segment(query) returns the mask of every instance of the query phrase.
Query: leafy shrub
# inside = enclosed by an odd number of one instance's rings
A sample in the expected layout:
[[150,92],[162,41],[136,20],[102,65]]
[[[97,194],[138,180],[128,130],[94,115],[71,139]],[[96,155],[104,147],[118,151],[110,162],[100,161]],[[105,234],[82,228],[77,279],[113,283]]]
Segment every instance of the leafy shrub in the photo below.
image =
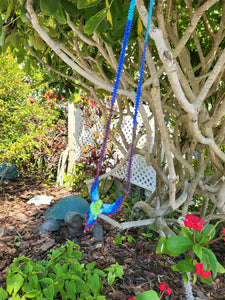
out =
[[123,270],[117,263],[104,270],[95,269],[95,262],[92,262],[85,265],[79,263],[81,256],[81,252],[76,249],[79,246],[68,240],[68,244],[62,246],[58,249],[51,251],[48,255],[49,260],[47,261],[43,260],[35,262],[24,256],[14,259],[12,266],[8,268],[8,273],[6,277],[6,291],[2,287],[0,290],[0,299],[4,300],[10,296],[14,299],[26,299],[30,298],[37,299],[80,299],[80,300],[84,299],[88,300],[95,299],[97,300],[106,299],[105,296],[101,296],[100,293],[103,288],[103,279],[107,276],[107,284],[112,285],[116,277],[122,278]]
[[35,99],[28,95],[33,92],[29,86],[22,81],[25,75],[20,69],[12,57],[9,55],[7,56],[0,56],[0,134],[1,141],[0,148],[0,161],[13,163],[27,175],[37,174],[39,176],[48,174],[48,178],[54,176],[56,172],[56,165],[62,148],[66,142],[64,137],[65,127],[65,120],[60,119],[61,115],[60,108],[58,102],[58,96],[51,91],[39,99]]
[[[75,192],[79,192],[81,196],[85,198],[89,197],[89,192],[85,182],[90,179],[93,179],[96,175],[100,152],[101,146],[100,142],[97,142],[97,140],[95,137],[95,146],[89,146],[83,147],[82,152],[83,153],[80,158],[76,163],[74,171],[72,175],[69,179],[65,176],[64,181],[66,182],[71,181],[70,185]],[[104,174],[108,168],[112,169],[114,166],[111,161],[114,161],[113,157],[114,151],[112,146],[106,149],[104,160],[100,174]],[[115,164],[119,161],[115,162]],[[100,192],[101,194],[101,187]],[[101,185],[102,181],[100,184]]]

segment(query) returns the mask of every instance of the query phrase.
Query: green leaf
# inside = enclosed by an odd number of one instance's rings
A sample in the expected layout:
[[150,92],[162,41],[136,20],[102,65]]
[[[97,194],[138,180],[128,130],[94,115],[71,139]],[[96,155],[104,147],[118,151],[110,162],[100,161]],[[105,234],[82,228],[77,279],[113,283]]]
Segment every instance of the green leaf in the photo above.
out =
[[10,16],[13,10],[13,0],[11,0],[8,5],[6,14],[6,18],[7,20]]
[[184,272],[190,272],[195,270],[195,266],[194,268],[193,264],[186,260],[180,260],[177,265],[180,270]]
[[67,297],[71,299],[71,300],[75,300],[76,298],[76,287],[73,281],[67,280],[65,282],[65,286]]
[[13,292],[15,294],[19,291],[23,284],[24,280],[25,279],[21,276],[23,275],[17,274],[8,274],[7,277],[6,281],[7,285],[7,291],[10,295]]
[[[112,17],[110,10],[107,12],[107,20],[111,25],[112,26],[113,26]],[[106,7],[107,7],[111,8],[110,7],[108,0],[106,0]]]
[[79,9],[88,8],[94,6],[95,6],[99,3],[100,3],[101,0],[78,0],[77,7]]
[[0,36],[2,34],[2,30],[3,24],[1,14],[0,15]]
[[24,269],[26,273],[31,273],[33,270],[33,266],[31,261],[28,261]]
[[19,34],[16,32],[13,33],[7,36],[6,41],[5,39],[5,43],[9,42],[13,44],[12,45],[16,48],[19,49],[19,43],[20,39],[19,38]]
[[31,274],[33,275],[29,275],[29,282],[34,289],[38,290],[39,288],[39,282],[37,274]]
[[57,9],[57,10],[53,15],[56,20],[60,23],[62,24],[66,24],[67,23],[67,19],[64,11],[61,6]]
[[225,269],[217,260],[217,272],[220,273],[225,273]]
[[98,295],[100,288],[100,279],[99,277],[95,272],[94,275],[89,278],[89,281],[90,287],[94,295],[94,296]]
[[28,17],[26,16],[27,12],[27,11],[25,7],[25,1],[24,4],[22,8],[21,7],[21,12],[20,17],[23,23],[24,22],[25,23],[29,21]]
[[53,285],[49,285],[47,288],[43,289],[43,291],[44,295],[48,298],[46,299],[53,300],[54,298],[54,287]]
[[175,265],[171,266],[171,269],[174,271],[179,271],[177,272],[181,271],[180,267],[177,266],[179,265]]
[[40,282],[45,284],[48,285],[53,284],[53,279],[51,278],[46,278],[48,277],[41,279]]
[[210,267],[212,271],[213,277],[214,278],[216,277],[217,273],[217,269],[218,263],[217,259],[215,255],[211,250],[204,247],[203,246],[202,250],[204,254],[208,256]]
[[8,296],[8,294],[1,286],[0,291],[0,299],[3,300],[5,300]]
[[48,15],[50,16],[54,14],[57,10],[59,6],[60,2],[60,0],[40,0],[40,6],[43,13]]
[[157,293],[153,290],[148,290],[150,291],[146,291],[138,295],[135,299],[138,300],[147,300],[151,299],[152,300],[158,300],[160,299]]
[[156,252],[158,254],[164,254],[162,253],[167,254],[168,252],[168,251],[166,247],[166,243],[167,239],[166,237],[162,237],[162,239],[161,237],[157,245]]
[[[214,225],[210,224],[208,225],[207,225],[201,233],[201,240],[200,242],[203,243],[205,243],[205,241],[201,241],[205,238],[204,237],[208,235],[209,240],[208,241],[214,237],[216,232],[216,231],[217,230],[213,229]],[[210,234],[210,235],[207,234],[211,233]]]
[[200,231],[195,230],[195,239],[198,243],[200,241],[200,237],[201,235]]
[[187,228],[183,226],[182,225],[181,229],[183,233],[186,237],[192,241],[193,241],[193,237],[191,231]]
[[7,26],[3,26],[2,31],[0,35],[0,47],[4,46],[7,29]]
[[27,298],[39,298],[37,296],[42,292],[39,290],[33,290],[31,291],[26,293],[23,295]]
[[189,280],[189,279],[186,272],[184,272],[182,276],[184,282],[188,282]]
[[193,243],[193,242],[189,240],[189,239],[184,236],[179,235],[177,236],[173,236],[167,239],[166,244],[166,246],[168,253],[169,254],[173,256],[177,256],[181,254],[186,252],[187,251],[192,247]]
[[2,12],[6,10],[8,6],[8,1],[6,0],[0,0],[0,11]]
[[143,27],[142,22],[140,17],[139,15],[137,22],[137,30],[138,36],[142,36],[141,35],[143,31]]
[[71,2],[67,0],[61,0],[61,4],[63,9],[65,9],[65,10],[69,15],[73,16],[77,16],[79,13],[77,9],[77,8],[76,4]]
[[196,283],[197,279],[197,274],[195,273],[193,273],[193,280],[192,284],[194,285]]
[[200,239],[199,243],[202,244],[208,243],[211,239],[210,236],[206,235],[204,236]]
[[109,9],[110,8],[105,8],[101,10],[95,15],[90,18],[85,25],[84,28],[85,33],[90,34],[91,34],[95,31],[98,26],[103,20],[106,16]]
[[86,264],[86,268],[87,270],[91,270],[94,269],[96,262],[94,261],[90,263],[88,263]]
[[198,256],[201,261],[202,257],[202,247],[198,244],[194,244],[192,248],[192,249],[197,256],[197,258]]
[[212,278],[211,277],[205,278],[203,278],[200,274],[199,276],[200,280],[204,283],[212,283]]
[[44,51],[46,47],[46,46],[44,42],[41,37],[35,34],[36,35],[29,35],[29,39],[32,46],[35,46],[33,47],[37,50]]
[[114,276],[116,275],[111,272],[110,271],[107,277],[108,285],[112,286],[110,285],[112,285],[114,281],[116,276]]

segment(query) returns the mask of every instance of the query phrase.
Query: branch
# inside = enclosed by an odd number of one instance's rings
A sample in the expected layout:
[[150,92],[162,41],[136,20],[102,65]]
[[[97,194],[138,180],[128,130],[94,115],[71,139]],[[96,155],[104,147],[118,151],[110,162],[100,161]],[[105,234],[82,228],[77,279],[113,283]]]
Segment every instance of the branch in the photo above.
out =
[[174,51],[174,55],[175,57],[179,55],[180,51],[182,51],[183,47],[184,47],[195,29],[196,26],[198,22],[204,13],[206,11],[213,5],[219,1],[220,0],[210,0],[206,2],[203,5],[196,9],[193,15],[192,16],[190,23],[187,28],[185,32],[177,45],[175,50]]
[[155,223],[155,219],[150,219],[134,221],[120,223],[105,215],[100,214],[99,216],[102,220],[106,221],[114,227],[120,229],[118,230],[123,230],[135,227],[148,226]]
[[196,110],[199,111],[201,106],[207,95],[211,87],[219,74],[223,69],[225,64],[225,50],[223,50],[223,51],[217,62],[214,67],[214,68],[210,74],[204,85],[197,98],[195,103],[194,104]]
[[[101,77],[97,78],[95,78],[90,74],[80,67],[75,63],[63,52],[61,50],[56,44],[48,35],[39,24],[37,16],[34,11],[33,8],[33,0],[27,0],[25,7],[26,7],[27,11],[28,11],[27,16],[30,20],[33,27],[39,35],[48,45],[62,60],[76,72],[80,74],[80,75],[88,80],[99,88],[112,92],[113,90],[113,86],[107,84],[103,81]],[[119,89],[118,92],[120,94],[128,97],[135,98],[135,93],[132,91],[128,91],[123,89]]]
[[43,66],[52,71],[60,76],[68,79],[74,81],[78,79],[74,76],[70,76],[63,73],[52,67],[44,62],[33,50],[28,43],[29,42],[25,42],[25,44],[28,49],[32,54]]

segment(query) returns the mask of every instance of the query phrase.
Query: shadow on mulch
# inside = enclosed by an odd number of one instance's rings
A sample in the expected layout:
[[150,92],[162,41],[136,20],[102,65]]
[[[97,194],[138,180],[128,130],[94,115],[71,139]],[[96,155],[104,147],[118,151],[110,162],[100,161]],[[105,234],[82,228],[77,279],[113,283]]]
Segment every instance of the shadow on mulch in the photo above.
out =
[[[165,281],[170,287],[173,293],[170,297],[166,295],[163,299],[170,300],[181,300],[185,299],[183,284],[181,274],[171,270],[171,266],[176,263],[176,258],[170,257],[166,255],[157,255],[155,251],[156,247],[154,240],[147,240],[141,235],[142,231],[140,228],[119,233],[110,225],[100,220],[104,230],[104,241],[100,244],[96,244],[94,239],[89,236],[85,236],[80,238],[75,241],[80,247],[82,254],[82,263],[96,261],[96,267],[103,270],[116,262],[123,266],[124,272],[124,276],[123,280],[117,279],[111,287],[106,285],[102,293],[108,299],[125,300],[131,297],[136,297],[139,293],[149,289],[153,289],[158,292],[159,282]],[[66,196],[71,195],[71,193],[63,188],[52,185],[48,187],[41,182],[25,179],[23,183],[15,182],[9,184],[5,183],[0,192],[0,286],[5,287],[5,276],[7,272],[7,268],[15,257],[24,255],[36,261],[46,259],[48,250],[57,248],[64,244],[69,236],[66,227],[61,228],[60,232],[51,233],[41,236],[37,234],[38,227],[43,221],[43,213],[49,206],[45,205],[37,206],[26,202],[36,195],[43,195],[54,196],[52,204]],[[225,274],[219,274],[212,284],[207,285],[199,282],[194,286],[194,294],[197,299],[210,299],[225,300]],[[219,241],[213,247],[214,252],[222,265],[225,266],[225,242]],[[126,235],[124,236],[132,235],[136,242],[129,243],[125,240],[122,245],[116,245],[114,239],[117,234]],[[122,212],[113,217],[119,219]],[[19,240],[20,244],[16,244]]]

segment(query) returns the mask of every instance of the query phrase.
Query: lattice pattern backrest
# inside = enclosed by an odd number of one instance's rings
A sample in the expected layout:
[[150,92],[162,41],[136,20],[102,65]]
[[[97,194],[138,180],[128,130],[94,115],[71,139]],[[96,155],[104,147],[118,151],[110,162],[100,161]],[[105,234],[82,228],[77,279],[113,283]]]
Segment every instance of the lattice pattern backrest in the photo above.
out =
[[[132,168],[131,179],[131,183],[143,188],[151,192],[151,193],[155,190],[156,184],[156,175],[155,171],[151,166],[147,166],[145,159],[143,156],[137,154],[133,156]],[[128,116],[124,116],[121,126],[122,131],[128,144],[130,144],[132,136],[133,124],[133,120],[131,116],[127,115]],[[125,166],[113,175],[121,179],[126,179],[127,166]],[[137,143],[137,147],[141,149],[144,147],[146,140],[146,135],[143,134]],[[137,133],[140,129],[143,124],[143,121],[140,114],[138,112],[137,121],[137,129],[136,127]],[[149,122],[152,129],[152,138],[154,141],[154,121],[153,119]],[[148,106],[144,106],[145,109],[148,117],[152,114],[151,113]],[[119,149],[116,146],[116,153],[119,157],[123,157],[123,156]],[[121,137],[120,136],[116,139],[123,145]],[[131,107],[131,113],[133,110]]]
[[[144,157],[140,155],[134,155],[133,160],[132,166],[131,183],[143,188],[147,190],[151,193],[155,190],[156,184],[156,175],[155,171],[151,166],[147,166]],[[82,131],[77,132],[76,137],[76,141],[80,148],[78,151],[80,156],[81,152],[81,147],[87,145],[94,146],[94,138],[97,134],[99,143],[103,140],[104,128],[104,124],[100,117],[94,114],[95,121],[93,126],[89,126],[86,121],[84,117],[79,121],[83,123]],[[130,144],[132,135],[133,122],[132,117],[128,115],[124,115],[123,120],[121,126],[122,131],[128,144]],[[114,176],[124,180],[126,177],[127,166],[125,166],[115,173],[114,172]],[[139,148],[143,148],[147,137],[143,134],[139,140],[137,146]],[[138,114],[137,121],[137,132],[143,124],[143,122],[140,114]],[[123,155],[119,149],[115,146],[116,151],[115,154],[115,159],[117,155],[118,156],[123,159]],[[154,122],[153,118],[150,122],[153,134],[152,138],[154,139]],[[121,137],[117,135],[116,138],[119,142],[124,148]],[[148,116],[152,113],[146,105],[145,109]],[[112,127],[117,125],[118,121],[116,118],[112,122]],[[124,114],[127,112],[124,109]]]

